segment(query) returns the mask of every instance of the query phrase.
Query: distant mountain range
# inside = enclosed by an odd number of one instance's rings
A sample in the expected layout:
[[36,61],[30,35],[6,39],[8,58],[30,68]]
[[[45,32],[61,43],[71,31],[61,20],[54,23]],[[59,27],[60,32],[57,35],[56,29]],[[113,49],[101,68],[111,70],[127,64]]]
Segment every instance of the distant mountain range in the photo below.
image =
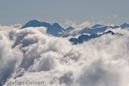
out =
[[[91,39],[99,37],[106,34],[111,34],[113,35],[117,33],[114,33],[114,32],[110,30],[106,32],[105,31],[109,28],[113,29],[120,28],[124,29],[125,28],[129,28],[129,24],[125,23],[119,26],[109,26],[97,24],[91,27],[86,27],[75,33],[71,34],[70,33],[72,30],[73,32],[75,28],[71,27],[71,26],[65,29],[66,28],[60,27],[62,26],[57,23],[53,23],[52,25],[49,23],[45,22],[41,22],[37,20],[32,20],[28,22],[20,29],[23,29],[27,27],[38,27],[42,26],[47,28],[47,33],[52,35],[55,36],[68,37],[66,36],[74,35],[74,36],[79,34],[80,36],[77,38],[72,38],[68,40],[74,43],[72,44],[83,43],[83,41],[87,41]],[[98,35],[97,33],[100,32],[102,33]],[[91,34],[89,35],[83,35],[85,34]]]
[[106,32],[102,32],[104,33],[98,35],[98,34],[85,35],[81,35],[77,38],[72,38],[68,41],[70,41],[74,44],[83,43],[84,41],[88,41],[88,40],[96,38],[106,34],[116,35],[114,34],[118,35],[122,35],[123,34],[114,33],[114,32],[110,30]]
[[[49,23],[45,22],[41,22],[37,20],[32,20],[28,22],[20,29],[22,29],[28,27],[38,27],[42,26],[47,28],[47,33],[52,35],[55,36],[59,36],[66,37],[73,34],[69,34],[71,31],[75,29],[76,28],[71,27],[71,26],[65,29],[66,28],[60,27],[62,26],[57,23],[53,23],[52,25]],[[75,33],[74,34],[74,35],[78,34],[82,34],[86,33],[91,34],[95,34],[99,32],[103,32],[107,30],[109,28],[115,29],[118,28],[123,28],[121,29],[128,28],[129,26],[129,24],[125,23],[119,26],[109,26],[97,24],[91,27],[86,27],[79,31]]]

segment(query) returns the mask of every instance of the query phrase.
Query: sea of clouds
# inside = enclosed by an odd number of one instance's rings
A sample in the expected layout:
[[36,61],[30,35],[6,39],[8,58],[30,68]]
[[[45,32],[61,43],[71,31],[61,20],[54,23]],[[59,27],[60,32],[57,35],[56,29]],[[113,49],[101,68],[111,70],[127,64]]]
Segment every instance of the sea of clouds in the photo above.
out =
[[[45,28],[43,27],[37,28],[39,27],[28,27],[30,28],[20,29],[0,30],[0,82],[1,80],[0,86],[4,83],[4,86],[129,86],[129,34],[129,29],[121,29],[119,28],[113,31],[121,34],[123,35],[115,35],[107,34],[98,38],[92,39],[81,44],[73,45],[72,44],[68,39],[60,37],[56,37],[49,35],[45,33]],[[37,83],[23,83],[27,81],[32,81]],[[36,82],[40,82],[43,81],[43,85],[39,84]],[[18,82],[22,82],[22,83],[18,83]]]

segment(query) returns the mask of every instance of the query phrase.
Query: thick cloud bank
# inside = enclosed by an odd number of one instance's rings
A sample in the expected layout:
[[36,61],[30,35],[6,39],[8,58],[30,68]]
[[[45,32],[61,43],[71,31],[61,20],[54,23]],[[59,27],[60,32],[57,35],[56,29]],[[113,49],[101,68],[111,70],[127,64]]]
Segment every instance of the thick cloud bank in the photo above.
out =
[[[5,83],[4,86],[128,86],[129,84],[129,37],[128,33],[129,33],[128,29],[117,29],[116,32],[117,32],[124,35],[115,35],[107,34],[102,36],[77,45],[74,45],[66,39],[64,38],[55,37],[48,35],[41,30],[40,31],[32,27],[20,30],[14,29],[6,31],[0,31],[0,78],[1,84]],[[33,80],[33,83],[26,83],[26,81],[32,82]]]

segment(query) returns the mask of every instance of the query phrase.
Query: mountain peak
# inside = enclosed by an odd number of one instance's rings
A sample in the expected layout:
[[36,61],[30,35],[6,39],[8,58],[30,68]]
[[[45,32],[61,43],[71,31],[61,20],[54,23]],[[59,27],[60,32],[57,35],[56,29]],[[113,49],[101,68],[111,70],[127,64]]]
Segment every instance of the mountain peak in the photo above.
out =
[[70,31],[74,29],[71,25],[70,27],[66,28],[66,31]]
[[35,20],[31,20],[26,24],[35,24],[42,23],[40,21],[33,19]]
[[109,33],[113,35],[116,34],[111,30],[106,31],[108,32],[104,32],[104,34],[109,34]]
[[53,23],[52,26],[56,28],[63,28],[57,23]]
[[33,19],[35,20],[31,20],[25,24],[22,28],[31,27],[41,26],[41,22],[37,20]]
[[105,25],[97,24],[91,27],[93,28],[97,28],[102,26],[106,26]]
[[59,26],[61,26],[57,23],[53,23],[52,25]]
[[58,29],[63,30],[65,29],[63,28],[58,24],[60,23],[53,23],[52,26],[54,28],[57,30],[60,30]]
[[129,25],[127,23],[123,23],[125,24],[121,24],[124,25]]
[[34,19],[35,20],[31,20],[28,22],[40,22],[38,20]]
[[129,24],[125,23],[119,26],[122,28],[124,28],[129,27]]

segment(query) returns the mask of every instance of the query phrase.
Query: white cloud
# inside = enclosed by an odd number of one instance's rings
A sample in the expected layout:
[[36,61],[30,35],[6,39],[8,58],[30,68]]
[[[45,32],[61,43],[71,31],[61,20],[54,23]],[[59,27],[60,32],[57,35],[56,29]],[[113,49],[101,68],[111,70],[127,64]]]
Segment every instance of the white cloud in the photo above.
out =
[[76,24],[76,23],[70,20],[66,20],[66,24],[68,24],[73,27],[76,28],[82,28],[89,27],[93,25],[91,22],[87,21],[84,22],[80,24]]
[[[20,30],[16,29],[13,29],[6,31],[5,30],[0,32],[0,80],[7,79],[7,77],[12,76],[8,79],[11,81],[28,81],[26,80],[41,82],[39,81],[44,81],[44,85],[47,86],[128,86],[129,84],[129,57],[128,59],[129,53],[129,38],[128,40],[129,35],[127,34],[129,31],[128,29],[119,29],[114,31],[125,35],[121,36],[117,35],[112,35],[108,34],[95,39],[90,40],[81,44],[76,45],[72,45],[67,39],[50,36],[44,33],[43,33],[36,29],[32,27]],[[37,84],[33,84],[30,86],[37,86]],[[19,86],[21,85],[16,84],[13,86]],[[7,86],[8,82],[3,86]],[[24,85],[21,86],[29,86],[28,85],[28,84]]]
[[75,25],[75,22],[74,22],[70,20],[66,20],[65,24],[70,25]]
[[0,24],[0,30],[8,30],[14,28],[19,29],[23,26],[20,24],[14,24],[16,25],[5,26],[1,26]]
[[92,15],[91,19],[95,19]]
[[109,16],[105,17],[108,19],[109,18],[117,18],[119,16],[117,15],[111,15],[113,16]]
[[111,17],[117,18],[118,16],[119,15],[114,15]]
[[86,21],[80,24],[76,24],[75,22],[68,20],[66,20],[66,24],[68,24],[74,28],[74,30],[73,30],[68,34],[76,34],[77,36],[77,32],[87,27],[90,27],[95,24],[88,21]]
[[105,19],[116,18],[119,16],[117,15],[112,15],[108,16],[104,15],[105,16],[99,16],[98,19]]

